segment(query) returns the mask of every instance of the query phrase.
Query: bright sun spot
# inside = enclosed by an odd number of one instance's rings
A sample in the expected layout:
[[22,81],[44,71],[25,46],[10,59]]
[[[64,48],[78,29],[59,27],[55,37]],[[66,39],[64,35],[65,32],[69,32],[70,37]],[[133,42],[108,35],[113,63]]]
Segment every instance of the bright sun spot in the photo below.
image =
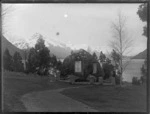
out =
[[64,14],[64,17],[67,18],[69,16],[66,14]]

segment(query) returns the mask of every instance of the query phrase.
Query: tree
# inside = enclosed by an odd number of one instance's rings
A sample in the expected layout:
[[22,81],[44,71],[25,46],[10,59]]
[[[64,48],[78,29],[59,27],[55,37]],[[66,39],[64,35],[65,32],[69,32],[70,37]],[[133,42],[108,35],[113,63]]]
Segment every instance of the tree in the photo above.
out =
[[19,72],[23,72],[24,68],[23,67],[22,58],[19,52],[15,52],[13,56],[13,67],[14,71]]
[[[4,34],[6,31],[7,21],[8,23],[7,17],[9,20],[9,15],[14,11],[14,7],[13,6],[9,4],[10,5],[6,4],[3,4],[2,7],[1,17],[3,17],[1,19],[3,20],[1,26],[2,24],[3,29],[2,33]],[[1,28],[1,30],[2,30],[2,29]]]
[[[138,9],[137,14],[138,14],[140,19],[144,22],[147,22],[147,4],[145,3],[146,4],[141,4]],[[145,77],[147,76],[147,58],[146,58],[143,65],[141,69],[142,75],[141,79],[143,77]],[[147,34],[147,26],[146,24],[143,28],[143,35],[147,37],[148,39]]]
[[106,58],[106,62],[104,63],[103,64],[104,75],[104,79],[108,79],[110,77],[113,70],[113,65],[111,64],[111,60],[108,58]]
[[57,63],[57,69],[61,71],[62,67],[62,62],[59,60]]
[[38,52],[39,51],[45,48],[45,42],[42,35],[40,33],[37,40],[37,43],[35,44],[35,48]]
[[102,51],[101,50],[99,58],[101,62],[105,62],[106,58],[105,53],[104,55]]
[[120,60],[120,56],[114,49],[111,53],[111,56],[115,64],[115,66],[114,64],[115,68],[118,68],[118,65]]
[[93,57],[96,61],[97,60],[97,56],[95,52],[93,53]]
[[[140,5],[138,9],[137,14],[138,14],[140,19],[144,22],[147,22],[147,5],[148,4],[144,3]],[[143,28],[143,35],[147,37],[147,26],[146,24]]]
[[6,70],[13,71],[13,65],[12,67],[13,63],[13,60],[11,55],[10,54],[8,49],[6,48],[5,52],[4,50],[3,59],[3,68]]
[[[1,24],[0,29],[0,31],[3,35],[6,31],[6,24],[8,23],[5,23],[9,21],[6,20],[6,16],[7,18],[8,16],[12,11],[13,10],[12,6],[7,4],[8,5],[4,4],[1,4],[0,7],[1,10],[2,8],[1,12],[0,19],[2,19],[2,21],[0,21],[0,26]],[[0,39],[0,43],[1,45],[1,41]],[[1,51],[1,47],[0,45],[0,49]],[[0,58],[1,60],[1,55]],[[1,61],[0,63],[1,65]],[[1,72],[1,68],[0,70]]]
[[33,48],[31,48],[29,52],[28,58],[27,69],[28,72],[32,72],[32,73],[36,72],[36,68],[38,67],[38,59],[36,50]]
[[[89,74],[92,74],[93,68],[93,61],[98,62],[98,61],[94,59],[92,55],[88,52],[82,49],[78,50],[80,51],[75,52],[64,59],[62,66],[62,73],[61,71],[62,75],[66,76],[65,75],[73,74],[75,73],[74,70],[75,72],[74,66],[75,68],[74,64],[75,66],[75,61],[82,61],[82,63],[84,66],[83,70],[83,74],[82,76],[79,74],[75,74],[78,75],[80,78],[85,79],[86,79]],[[101,72],[98,71],[99,75],[97,76],[101,76]],[[100,68],[97,70],[101,70]]]
[[25,69],[26,71],[27,64],[27,60],[30,48],[29,49],[29,44],[26,43],[24,48],[23,51],[23,58],[25,62]]
[[56,67],[57,65],[57,59],[55,55],[54,54],[51,58],[51,61],[50,61],[53,67]]
[[88,52],[91,54],[92,52],[91,48],[92,47],[88,46],[87,51]]
[[132,37],[129,37],[127,33],[126,22],[126,17],[120,12],[119,11],[117,21],[112,23],[113,39],[110,43],[110,47],[114,50],[119,54],[119,62],[118,66],[119,64],[120,76],[120,84],[122,84],[122,75],[126,67],[124,67],[123,60],[123,56],[129,53],[129,51],[130,51],[132,50],[128,50],[131,48],[133,41],[131,38]]
[[45,42],[42,35],[40,34],[39,34],[37,42],[35,45],[35,48],[30,49],[29,53],[28,62],[29,71],[32,72],[36,72],[41,75],[47,74],[48,70],[47,70],[50,64],[50,50],[45,46]]
[[147,75],[146,66],[147,68],[147,60],[145,60],[143,66],[142,64],[141,72],[142,70],[142,75],[145,76]]

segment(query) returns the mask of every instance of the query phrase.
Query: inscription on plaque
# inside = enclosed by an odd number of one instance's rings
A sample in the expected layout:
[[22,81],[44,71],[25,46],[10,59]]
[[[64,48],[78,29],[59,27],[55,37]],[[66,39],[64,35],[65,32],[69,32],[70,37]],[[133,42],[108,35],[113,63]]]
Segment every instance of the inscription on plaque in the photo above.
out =
[[93,65],[93,74],[97,73],[97,64],[95,62]]
[[81,61],[76,61],[75,64],[75,72],[79,72],[78,73],[82,72],[81,63]]

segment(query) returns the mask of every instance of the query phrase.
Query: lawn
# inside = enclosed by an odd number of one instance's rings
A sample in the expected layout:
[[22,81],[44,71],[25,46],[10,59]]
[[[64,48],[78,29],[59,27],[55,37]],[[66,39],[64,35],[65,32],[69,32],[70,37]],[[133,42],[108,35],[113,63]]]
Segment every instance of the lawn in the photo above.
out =
[[104,86],[95,86],[97,85],[89,87],[83,88],[78,88],[66,90],[63,91],[62,94],[67,96],[84,103],[99,111],[106,112],[145,112],[146,110],[146,87],[145,85],[137,86],[133,86],[133,85],[125,87]]
[[17,112],[21,112],[26,111],[25,107],[24,106],[20,100],[21,96],[27,93],[35,91],[40,91],[54,89],[62,88],[67,87],[76,86],[78,85],[71,85],[67,83],[63,82],[49,82],[49,81],[48,77],[43,77],[36,75],[31,74],[27,75],[22,73],[9,72],[5,72],[4,74],[3,72],[3,87],[2,85],[3,91],[2,89],[3,95],[3,111],[8,112],[14,111]]

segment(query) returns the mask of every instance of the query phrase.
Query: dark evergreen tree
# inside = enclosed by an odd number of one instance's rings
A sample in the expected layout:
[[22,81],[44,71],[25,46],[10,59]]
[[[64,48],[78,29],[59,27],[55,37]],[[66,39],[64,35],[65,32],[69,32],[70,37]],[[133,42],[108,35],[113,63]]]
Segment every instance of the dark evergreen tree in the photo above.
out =
[[46,47],[44,43],[45,43],[45,42],[42,35],[39,35],[39,37],[36,44],[35,43],[35,48],[30,49],[28,60],[28,68],[30,72],[36,72],[40,75],[44,75],[47,74],[48,70],[47,70],[50,64],[50,52],[48,48]]
[[39,39],[38,37],[37,42],[35,45],[35,50],[38,51],[39,51],[45,48],[45,42],[42,35],[39,35]]
[[13,56],[13,67],[14,71],[19,72],[23,72],[24,70],[23,63],[22,62],[22,58],[19,52],[15,52]]
[[6,70],[13,71],[13,60],[11,55],[10,54],[8,49],[6,48],[5,52],[4,50],[3,59],[3,68]]
[[97,56],[95,52],[93,53],[93,57],[96,61],[97,60]]
[[27,69],[28,72],[32,72],[32,73],[36,72],[36,68],[38,68],[39,61],[38,58],[36,50],[33,48],[31,48],[29,52],[28,58]]
[[[138,14],[140,19],[144,22],[147,22],[147,5],[148,4],[144,3],[140,5],[138,9],[137,14]],[[147,26],[146,24],[143,28],[143,35],[147,37]]]
[[115,67],[118,68],[118,65],[120,60],[120,56],[114,49],[111,54],[111,56],[115,63]]
[[[97,60],[94,59],[92,55],[88,52],[82,49],[81,49],[77,51],[75,51],[75,52],[64,59],[62,66],[61,74],[64,76],[71,74],[75,74],[77,76],[78,76],[84,80],[86,79],[89,74],[93,74],[93,62],[96,63],[97,63],[98,68],[97,69],[97,73],[94,74],[97,77],[103,76],[104,73],[100,65]],[[75,72],[75,61],[79,61],[83,62],[81,63],[83,66],[83,73],[81,77],[81,74],[76,74]]]
[[[137,14],[138,14],[140,19],[144,22],[147,22],[147,5],[148,4],[144,3],[140,5],[138,9]],[[141,69],[142,75],[142,77],[140,78],[144,79],[145,78],[146,80],[147,74],[147,59],[146,57],[144,64]],[[147,37],[148,39],[147,34],[147,23],[143,28],[143,35]],[[149,11],[149,13],[150,13],[150,12]]]
[[106,57],[105,54],[104,55],[102,51],[101,50],[99,58],[101,62],[105,62],[106,61]]
[[61,61],[57,61],[57,69],[61,71],[62,67],[62,62]]
[[57,59],[55,55],[54,54],[51,58],[51,63],[52,67],[56,67],[57,65]]
[[111,76],[111,72],[112,72],[114,68],[112,64],[111,65],[111,60],[108,58],[106,58],[106,61],[103,65],[104,75],[105,73],[104,78],[105,79],[106,79],[110,77]]

